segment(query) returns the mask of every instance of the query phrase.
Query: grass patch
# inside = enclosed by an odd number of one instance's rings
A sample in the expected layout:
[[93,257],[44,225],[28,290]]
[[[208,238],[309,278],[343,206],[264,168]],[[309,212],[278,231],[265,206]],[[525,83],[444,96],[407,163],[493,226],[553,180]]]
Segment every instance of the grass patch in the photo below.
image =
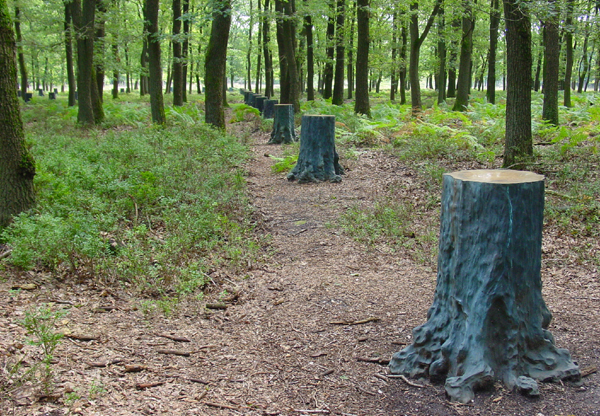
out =
[[[27,139],[37,162],[36,186],[38,202],[33,211],[19,215],[11,226],[2,232],[0,239],[14,250],[6,262],[21,269],[48,269],[58,277],[96,278],[109,282],[119,282],[153,295],[175,294],[186,295],[203,288],[210,280],[208,273],[216,267],[243,268],[259,247],[251,235],[251,212],[246,196],[242,166],[249,150],[233,137],[227,136],[198,122],[200,107],[193,103],[177,109],[169,109],[169,124],[163,127],[148,125],[149,108],[140,101],[105,106],[109,115],[103,128],[83,130],[73,127],[70,115],[73,109],[53,104],[31,106],[25,109]],[[48,118],[54,117],[54,123],[66,128],[43,128],[49,123]]]

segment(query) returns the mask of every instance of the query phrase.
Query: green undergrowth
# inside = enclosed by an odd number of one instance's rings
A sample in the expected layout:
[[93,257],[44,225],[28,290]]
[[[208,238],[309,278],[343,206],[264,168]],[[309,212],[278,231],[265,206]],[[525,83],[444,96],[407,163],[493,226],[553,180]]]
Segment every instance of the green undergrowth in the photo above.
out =
[[[36,187],[38,204],[33,211],[19,215],[1,235],[2,242],[12,247],[12,255],[3,261],[22,269],[46,269],[61,277],[93,278],[112,283],[120,283],[155,296],[192,294],[210,282],[209,272],[217,267],[242,268],[252,259],[258,247],[252,235],[252,213],[246,197],[243,165],[249,150],[236,139],[208,127],[199,121],[200,105],[191,103],[183,107],[167,109],[169,123],[164,127],[148,124],[149,110],[142,101],[133,103],[105,104],[108,119],[101,128],[81,129],[73,125],[72,109],[59,107],[55,104],[30,106],[24,110],[27,136],[37,163]],[[43,128],[52,119],[64,128]]]
[[[387,197],[370,206],[353,206],[340,218],[339,223],[348,234],[370,246],[384,244],[392,248],[404,245],[435,247],[435,233],[430,228],[416,234],[416,238],[407,237],[423,215],[440,215],[435,208],[440,199],[442,175],[446,172],[464,169],[501,168],[504,145],[506,104],[504,92],[497,92],[497,105],[486,103],[484,93],[473,91],[471,101],[466,112],[451,112],[452,102],[436,105],[433,92],[423,92],[425,107],[417,116],[413,118],[410,106],[391,103],[381,94],[371,102],[371,117],[355,115],[351,102],[339,107],[322,100],[302,104],[304,114],[327,114],[336,116],[336,142],[341,155],[358,155],[364,147],[381,149],[396,157],[416,173],[418,184],[429,196],[425,211],[411,209],[410,202],[392,200]],[[592,239],[600,237],[600,182],[598,168],[600,162],[600,93],[573,94],[574,107],[560,107],[560,125],[556,127],[549,125],[541,119],[543,95],[534,92],[532,96],[532,128],[535,156],[521,168],[545,175],[547,192],[545,217],[547,226],[558,226],[562,233],[589,239],[592,245]],[[581,258],[594,261],[600,267],[600,256],[592,251],[583,249]],[[426,258],[418,250],[414,250],[416,257]],[[427,240],[421,243],[420,238]]]

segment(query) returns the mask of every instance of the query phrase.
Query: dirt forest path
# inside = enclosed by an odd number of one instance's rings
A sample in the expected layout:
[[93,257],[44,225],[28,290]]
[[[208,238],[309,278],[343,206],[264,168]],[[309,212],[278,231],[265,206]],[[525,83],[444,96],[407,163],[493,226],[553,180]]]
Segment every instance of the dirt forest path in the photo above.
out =
[[[478,394],[473,405],[457,406],[447,402],[442,385],[414,387],[399,379],[387,379],[387,367],[381,364],[410,342],[412,328],[424,322],[435,288],[435,270],[431,264],[414,261],[408,252],[377,247],[367,249],[344,234],[335,224],[340,215],[353,205],[369,205],[393,188],[397,196],[417,201],[424,196],[416,172],[380,150],[356,151],[356,158],[341,161],[349,170],[341,183],[300,184],[287,182],[284,175],[271,173],[272,159],[264,155],[281,156],[281,146],[268,146],[266,133],[252,137],[254,156],[247,166],[247,182],[258,225],[257,232],[270,236],[266,259],[239,275],[216,271],[212,276],[224,286],[209,292],[203,302],[184,301],[173,314],[143,311],[139,299],[123,290],[54,282],[45,275],[15,276],[15,281],[28,277],[38,285],[37,291],[1,297],[0,348],[18,354],[18,342],[27,336],[15,322],[32,303],[53,301],[72,306],[64,323],[70,333],[94,337],[89,342],[74,337],[64,340],[55,353],[56,396],[34,401],[35,394],[25,387],[14,392],[15,400],[0,405],[0,415],[212,415],[337,415],[341,416],[416,415],[572,415],[583,416],[600,414],[599,374],[588,376],[582,387],[542,384],[542,397],[534,401],[500,388]],[[600,355],[598,307],[575,300],[581,288],[559,281],[546,285],[553,304],[567,292],[569,301],[559,305],[559,326],[551,329],[561,345],[583,356],[582,366],[595,365]],[[230,297],[227,309],[205,309],[205,303],[216,303]],[[573,269],[571,273],[584,280],[585,269]],[[8,293],[11,281],[0,284],[3,293]],[[588,281],[595,282],[597,277],[587,275]],[[556,269],[557,277],[565,273]],[[70,392],[72,400],[64,402]]]

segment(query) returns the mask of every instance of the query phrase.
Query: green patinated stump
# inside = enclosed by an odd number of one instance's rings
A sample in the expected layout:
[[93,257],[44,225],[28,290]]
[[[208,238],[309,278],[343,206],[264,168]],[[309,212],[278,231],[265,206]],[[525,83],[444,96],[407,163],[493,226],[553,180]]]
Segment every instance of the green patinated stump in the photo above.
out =
[[268,144],[289,144],[298,140],[295,133],[294,116],[293,104],[278,104],[274,106],[274,120],[272,133]]
[[341,182],[341,175],[345,173],[339,162],[339,157],[335,148],[335,116],[325,115],[306,115],[302,117],[301,132],[300,151],[297,163],[288,176],[288,180],[292,181],[297,179],[299,183],[318,182],[326,181],[335,182]]
[[271,119],[274,118],[274,113],[275,105],[278,104],[278,100],[274,99],[267,99],[264,104],[263,113],[262,111],[263,118],[267,119]]
[[390,372],[416,378],[427,378],[435,382],[445,381],[445,389],[451,400],[466,403],[473,399],[475,390],[491,386],[495,380],[501,381],[509,388],[534,396],[539,394],[537,381],[580,380],[580,372],[567,350],[557,348],[552,335],[547,329],[552,317],[542,297],[541,266],[542,231],[544,203],[544,177],[530,172],[503,170],[475,170],[444,174],[437,282],[433,303],[428,312],[427,322],[413,330],[413,344],[394,355],[390,363]]

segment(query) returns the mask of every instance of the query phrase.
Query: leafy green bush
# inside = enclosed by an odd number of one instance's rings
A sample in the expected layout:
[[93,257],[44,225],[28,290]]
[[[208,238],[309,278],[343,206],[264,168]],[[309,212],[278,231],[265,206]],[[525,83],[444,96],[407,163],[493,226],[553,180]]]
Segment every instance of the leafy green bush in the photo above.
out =
[[[167,126],[142,124],[136,127],[100,129],[51,129],[41,132],[33,120],[27,132],[37,164],[36,186],[38,198],[37,207],[30,212],[19,215],[11,226],[3,231],[1,239],[13,248],[12,255],[3,261],[24,269],[39,267],[46,268],[58,274],[76,274],[80,276],[93,276],[109,281],[122,281],[148,292],[159,294],[172,290],[187,295],[210,281],[206,273],[215,266],[243,267],[258,247],[251,236],[251,212],[245,193],[245,182],[241,168],[248,155],[248,149],[234,138],[197,122],[198,107],[190,105],[170,110],[171,120]],[[41,114],[51,113],[47,108],[39,108]],[[107,126],[116,121],[108,119]],[[128,115],[131,121],[138,116]]]

